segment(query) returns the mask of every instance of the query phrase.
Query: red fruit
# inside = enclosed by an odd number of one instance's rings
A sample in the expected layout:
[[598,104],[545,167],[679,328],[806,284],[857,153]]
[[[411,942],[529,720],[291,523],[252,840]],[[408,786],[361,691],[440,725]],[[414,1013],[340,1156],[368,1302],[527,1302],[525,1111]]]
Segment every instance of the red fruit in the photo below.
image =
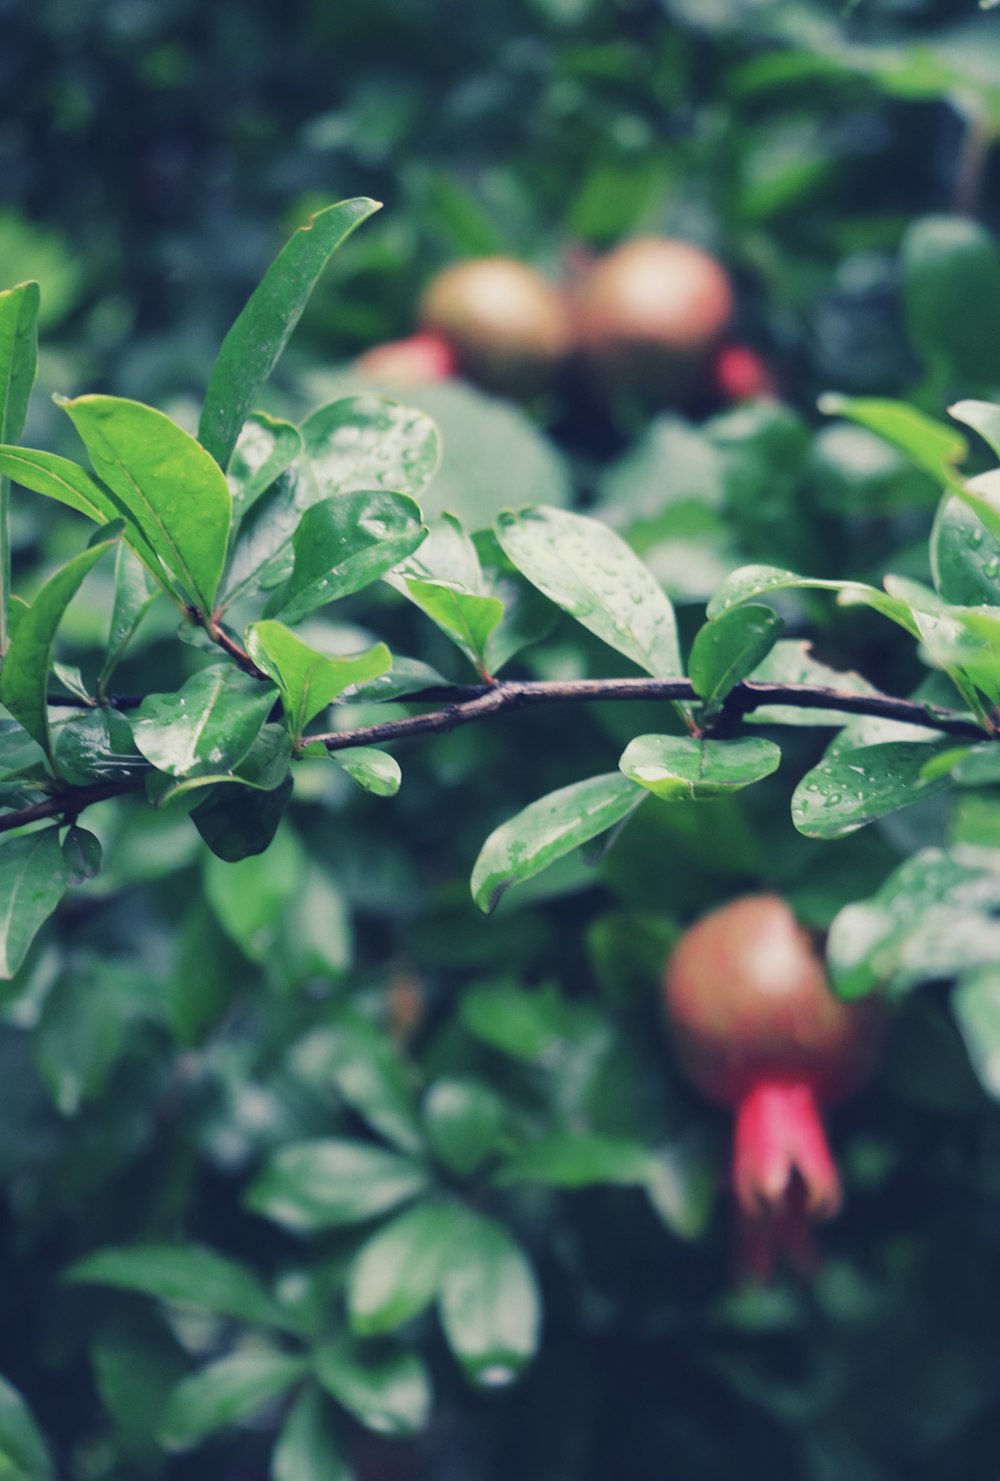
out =
[[723,346],[718,352],[714,366],[714,377],[718,391],[726,402],[739,402],[765,396],[773,396],[777,389],[767,364],[750,346],[734,343]]
[[733,1107],[736,1114],[732,1179],[741,1214],[742,1260],[748,1272],[766,1279],[778,1253],[786,1255],[805,1274],[815,1261],[808,1222],[835,1215],[841,1203],[840,1181],[823,1127],[820,1108],[856,1091],[877,1063],[884,1035],[884,1014],[877,1001],[845,1004],[830,993],[821,959],[785,902],[772,894],[744,897],[706,916],[687,931],[668,963],[664,984],[667,1017],[680,1063],[693,1082],[709,1097]]
[[449,378],[457,369],[455,357],[449,345],[437,335],[422,333],[401,340],[383,343],[367,351],[354,362],[353,369],[367,378],[382,381],[390,385],[415,386]]
[[568,309],[562,295],[532,268],[513,259],[497,257],[468,260],[447,268],[432,280],[422,299],[418,316],[423,330],[444,340],[451,348],[462,373],[487,388],[514,395],[530,394],[542,388],[571,348],[573,336]]
[[611,393],[625,393],[658,406],[684,401],[701,392],[710,378],[714,351],[733,314],[733,290],[727,274],[717,259],[688,241],[651,237],[635,239],[601,258],[584,281],[578,301],[578,328],[582,351],[599,383]]

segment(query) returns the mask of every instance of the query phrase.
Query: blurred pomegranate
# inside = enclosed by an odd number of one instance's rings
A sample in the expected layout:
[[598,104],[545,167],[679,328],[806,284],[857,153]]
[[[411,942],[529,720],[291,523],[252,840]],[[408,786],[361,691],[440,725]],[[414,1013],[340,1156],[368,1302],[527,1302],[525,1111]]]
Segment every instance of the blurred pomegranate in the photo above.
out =
[[731,1179],[740,1211],[740,1262],[745,1273],[767,1280],[778,1255],[786,1256],[801,1273],[809,1274],[817,1258],[809,1221],[834,1216],[841,1204],[841,1182],[824,1131],[821,1108],[857,1090],[877,1064],[884,1039],[885,1015],[877,1000],[846,1005],[830,992],[821,960],[787,904],[775,895],[744,896],[704,917],[685,933],[668,963],[664,981],[666,1015],[680,1065],[704,1095],[734,1108],[736,1118]]
[[454,374],[457,368],[454,353],[446,341],[434,334],[422,333],[407,338],[378,345],[367,351],[354,362],[353,369],[362,376],[394,386],[416,386],[448,378]]
[[767,364],[755,350],[745,344],[731,343],[720,347],[714,362],[713,374],[717,390],[725,402],[736,403],[776,394],[776,385]]
[[733,313],[733,290],[727,273],[715,258],[690,242],[666,238],[649,237],[632,240],[598,260],[581,285],[577,308],[577,324],[581,350],[600,389],[607,394],[628,394],[652,406],[682,404],[696,398],[710,383],[714,353]]
[[459,372],[490,390],[516,396],[529,395],[543,388],[572,346],[573,334],[569,310],[562,294],[529,266],[510,258],[496,257],[462,261],[442,271],[431,281],[421,300],[419,318],[423,334],[442,339],[453,353]]

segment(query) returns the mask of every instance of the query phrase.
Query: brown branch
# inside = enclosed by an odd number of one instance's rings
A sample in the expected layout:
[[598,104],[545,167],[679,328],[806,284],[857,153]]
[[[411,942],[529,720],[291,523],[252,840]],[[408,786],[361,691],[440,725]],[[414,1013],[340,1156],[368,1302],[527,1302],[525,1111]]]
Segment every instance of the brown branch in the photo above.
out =
[[262,681],[273,682],[267,674],[257,666],[249,654],[221,625],[214,617],[207,622],[202,613],[194,606],[187,606],[184,613],[194,625],[202,628],[216,645],[229,656],[242,671]]
[[[567,681],[514,681],[452,689],[435,686],[404,697],[411,704],[450,699],[444,708],[337,732],[303,736],[301,748],[320,741],[330,753],[361,746],[385,744],[406,737],[447,732],[497,714],[534,705],[631,700],[697,702],[699,697],[688,679],[614,678]],[[860,693],[802,684],[785,684],[744,681],[728,695],[722,713],[724,726],[733,724],[753,711],[771,705],[830,710],[904,722],[972,741],[993,738],[974,721],[958,712],[874,692]],[[43,801],[0,815],[0,834],[50,818],[73,818],[92,804],[142,788],[145,771],[138,776],[100,782],[88,787],[67,788]],[[118,698],[118,707],[135,702],[135,696]]]
[[96,784],[88,787],[72,788],[52,796],[43,801],[0,816],[0,833],[11,831],[44,820],[58,818],[70,821],[86,808],[96,803],[142,788],[144,784],[144,774]]
[[[409,736],[446,732],[499,712],[536,704],[631,700],[699,701],[689,679],[622,678],[547,682],[543,681],[505,682],[455,691],[455,701],[436,711],[357,728],[303,737],[302,746],[319,741],[331,752],[358,746],[382,744]],[[986,734],[976,722],[956,712],[878,693],[857,693],[816,686],[745,681],[732,690],[730,712],[744,715],[764,706],[783,704],[800,708],[825,709],[892,720],[932,728],[967,739],[986,740]],[[407,703],[417,703],[443,694],[439,688],[405,696]]]

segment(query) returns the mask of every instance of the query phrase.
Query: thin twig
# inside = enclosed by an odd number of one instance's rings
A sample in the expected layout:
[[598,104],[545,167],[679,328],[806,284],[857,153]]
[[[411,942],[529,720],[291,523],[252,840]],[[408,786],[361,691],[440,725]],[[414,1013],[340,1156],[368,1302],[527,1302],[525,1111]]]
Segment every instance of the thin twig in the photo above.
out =
[[[697,695],[689,679],[620,678],[587,680],[503,682],[456,692],[456,701],[438,710],[363,727],[302,737],[304,746],[319,741],[331,752],[358,746],[382,744],[408,736],[446,732],[504,710],[539,704],[629,700],[698,701]],[[956,712],[878,693],[843,692],[829,687],[744,681],[729,696],[741,716],[770,704],[825,709],[900,721],[971,739],[984,740],[987,735],[976,722]],[[439,688],[405,696],[408,703],[416,703],[442,694]]]
[[[381,745],[410,736],[444,733],[503,712],[535,705],[631,700],[698,702],[698,697],[689,679],[611,678],[564,681],[511,681],[452,689],[433,686],[404,697],[410,705],[450,699],[442,708],[362,727],[302,737],[301,748],[320,742],[330,753],[361,746]],[[829,710],[902,722],[970,740],[994,739],[970,718],[958,712],[874,692],[858,693],[817,686],[744,681],[728,695],[723,712],[729,727],[755,710],[772,705]],[[0,815],[0,834],[49,818],[73,818],[90,805],[143,787],[143,774],[65,790],[38,803]],[[131,707],[138,697],[118,696],[114,702],[117,708]]]
[[101,783],[86,787],[73,788],[50,797],[43,801],[0,816],[0,833],[8,832],[35,822],[56,818],[71,820],[88,807],[99,802],[140,789],[144,786],[145,773],[140,775]]

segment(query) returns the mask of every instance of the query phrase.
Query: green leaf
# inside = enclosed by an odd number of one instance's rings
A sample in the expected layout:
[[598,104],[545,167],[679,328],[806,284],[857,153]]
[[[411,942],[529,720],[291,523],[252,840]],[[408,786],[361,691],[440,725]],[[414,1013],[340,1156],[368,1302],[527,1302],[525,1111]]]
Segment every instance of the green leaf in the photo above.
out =
[[[942,498],[938,508],[931,536],[930,553],[935,589],[945,602],[965,606],[1000,604],[1000,537],[986,529],[978,515],[967,503],[956,496]],[[986,498],[992,494],[987,481],[996,484],[996,472],[970,481],[969,488],[977,488]]]
[[504,1385],[516,1379],[536,1353],[540,1336],[541,1302],[536,1277],[528,1259],[503,1226],[493,1220],[467,1210],[442,1280],[439,1300],[442,1325],[449,1345],[471,1383],[488,1388]]
[[405,580],[406,595],[443,631],[462,649],[481,673],[486,673],[485,656],[489,639],[503,617],[503,604],[494,597],[477,595],[459,590],[437,581]]
[[646,797],[644,789],[620,774],[609,773],[569,785],[533,803],[498,828],[486,840],[475,863],[471,883],[473,897],[480,909],[486,914],[493,912],[506,890],[529,879],[591,839],[624,821]]
[[83,551],[68,562],[47,581],[20,620],[0,671],[0,700],[27,731],[51,757],[52,747],[46,699],[55,635],[63,614],[97,560],[111,547],[109,541]]
[[937,849],[923,849],[898,867],[872,899],[845,906],[837,915],[829,932],[827,956],[837,994],[851,1000],[880,988],[895,996],[919,982],[949,977],[962,970],[994,965],[1000,952],[1000,924],[993,917],[1000,908],[1000,878],[993,871],[980,869]]
[[477,1080],[440,1078],[430,1089],[424,1099],[422,1113],[428,1139],[436,1157],[451,1171],[461,1177],[469,1176],[500,1144],[506,1117],[505,1103],[490,1087]]
[[163,1301],[181,1304],[255,1324],[283,1327],[288,1322],[250,1268],[208,1249],[192,1245],[151,1244],[97,1251],[72,1265],[62,1276],[68,1283],[98,1285],[141,1293]]
[[949,778],[925,779],[923,769],[935,752],[935,746],[910,742],[889,742],[840,751],[834,756],[825,758],[801,780],[792,798],[792,818],[797,829],[808,837],[829,839],[842,837],[885,815],[945,789]]
[[503,552],[492,530],[477,532],[472,540],[481,562],[483,593],[500,601],[503,608],[502,620],[488,636],[485,652],[485,669],[494,677],[510,659],[525,647],[537,643],[549,634],[558,618],[558,614],[550,602],[515,570]]
[[993,346],[1000,340],[1000,249],[992,233],[970,216],[930,216],[912,223],[903,237],[901,248],[902,295],[908,333],[919,354],[931,365],[945,367],[948,374],[961,381],[996,382],[997,368]]
[[292,539],[295,562],[289,582],[272,596],[265,609],[267,615],[279,614],[289,623],[298,622],[314,609],[347,596],[374,582],[416,549],[426,536],[418,504],[406,495],[385,491],[355,491],[320,501],[306,510]]
[[361,1247],[349,1270],[347,1294],[349,1315],[353,1331],[362,1336],[379,1335],[393,1330],[420,1313],[435,1299],[443,1274],[452,1255],[456,1234],[461,1226],[458,1209],[450,1204],[421,1203],[386,1224]]
[[536,587],[588,629],[653,676],[667,678],[683,674],[672,606],[650,573],[621,537],[595,520],[559,509],[540,506],[516,512],[502,511],[495,523],[497,538],[511,561]]
[[307,1036],[296,1049],[296,1061],[301,1071],[314,1083],[333,1085],[340,1096],[377,1131],[406,1153],[420,1153],[424,1145],[406,1065],[389,1037],[353,1010],[344,1009],[330,1022]]
[[440,436],[433,420],[422,411],[374,394],[345,397],[316,410],[302,423],[302,435],[309,476],[320,499],[357,490],[391,490],[415,498],[421,495],[435,475],[441,455]]
[[185,915],[181,926],[175,965],[168,984],[166,1004],[172,1030],[179,1044],[188,1049],[196,1045],[217,1022],[240,987],[246,974],[245,962],[234,944],[217,923],[215,917],[203,900],[199,900]]
[[37,324],[40,296],[39,283],[31,281],[0,292],[0,443],[14,443],[19,439],[25,422],[28,405],[37,374]]
[[256,664],[274,680],[280,689],[290,730],[294,738],[300,737],[306,725],[321,712],[349,685],[363,682],[385,673],[391,668],[391,654],[382,642],[363,653],[346,657],[329,658],[313,650],[281,623],[269,620],[256,623],[247,630],[247,647]]
[[659,1149],[655,1152],[645,1180],[646,1195],[653,1209],[664,1224],[677,1238],[694,1241],[702,1236],[710,1218],[718,1179],[715,1161],[700,1138],[691,1137]]
[[[101,525],[128,515],[127,510],[104,485],[77,463],[49,452],[9,446],[0,446],[0,472],[25,488],[61,503]],[[137,539],[155,562],[155,557],[146,545],[134,521],[129,520],[129,537]]]
[[406,595],[453,640],[482,674],[487,672],[485,658],[488,641],[503,618],[503,603],[495,596],[487,593],[476,547],[454,515],[445,514],[431,524],[427,538],[416,555],[410,557],[391,577],[391,584]]
[[353,938],[350,908],[343,891],[317,861],[309,859],[306,865],[306,873],[282,919],[282,930],[276,954],[283,982],[296,986],[319,978],[327,980],[344,978],[353,961]]
[[984,1090],[994,1098],[1000,1098],[1000,970],[994,964],[968,974],[957,985],[951,997],[951,1008],[974,1070]]
[[432,1393],[430,1375],[423,1361],[416,1353],[363,1347],[347,1338],[339,1338],[320,1345],[314,1356],[316,1375],[322,1387],[368,1429],[393,1436],[405,1436],[417,1433],[426,1426],[431,1411]]
[[291,1410],[283,1426],[274,1451],[271,1470],[271,1481],[353,1481],[354,1474],[343,1455],[335,1427],[329,1402],[318,1389],[311,1385],[303,1391]]
[[245,1193],[246,1207],[292,1230],[305,1233],[366,1221],[416,1196],[428,1187],[427,1169],[411,1159],[373,1144],[332,1139],[291,1143],[276,1151]]
[[46,1443],[21,1394],[5,1379],[0,1376],[0,1462],[4,1463],[0,1469],[0,1473],[11,1476],[12,1481],[51,1481],[55,1476],[54,1464]]
[[228,1356],[186,1377],[172,1392],[160,1429],[160,1441],[167,1449],[184,1449],[192,1447],[216,1431],[250,1416],[265,1404],[276,1399],[308,1372],[308,1360],[269,1350],[251,1350]]
[[293,791],[293,779],[289,775],[277,788],[258,792],[244,788],[239,790],[230,785],[209,789],[209,795],[189,815],[204,841],[215,856],[231,865],[261,854],[271,847]]
[[228,466],[227,477],[236,517],[242,517],[255,501],[266,491],[302,452],[302,437],[296,426],[262,412],[256,412],[249,416],[243,426]]
[[420,496],[436,468],[440,449],[438,433],[432,421],[421,412],[375,395],[343,398],[314,412],[301,427],[304,453],[252,512],[240,533],[232,559],[223,607],[252,590],[272,588],[289,577],[293,562],[292,541],[305,510],[322,500],[358,491],[387,490],[412,497]]
[[651,1149],[633,1141],[589,1132],[558,1131],[538,1138],[509,1159],[496,1175],[496,1181],[503,1185],[521,1181],[531,1181],[568,1189],[604,1184],[643,1185],[649,1177],[653,1153]]
[[211,617],[213,602],[224,565],[232,517],[232,499],[222,471],[191,436],[164,414],[134,401],[115,397],[91,395],[60,402],[81,435],[97,475],[107,484],[168,571],[175,577],[206,619]]
[[839,416],[856,422],[881,436],[937,481],[953,486],[961,482],[955,467],[968,455],[968,446],[965,438],[953,428],[930,417],[906,403],[882,398],[856,398],[830,393],[820,399],[819,408],[824,414]]
[[258,736],[276,697],[275,689],[227,663],[213,665],[193,675],[175,694],[149,694],[142,702],[131,725],[136,746],[152,765],[174,777],[206,775],[229,771],[245,757]]
[[730,610],[757,597],[782,589],[810,589],[834,591],[838,593],[838,601],[844,605],[867,605],[902,626],[914,636],[919,636],[908,605],[874,588],[858,582],[808,578],[780,568],[756,564],[742,567],[731,573],[715,593],[707,607],[707,616],[715,622]]
[[305,226],[298,229],[274,260],[226,336],[209,380],[199,426],[199,440],[221,467],[227,466],[243,425],[260,390],[277,363],[330,256],[381,204],[365,198],[357,198],[336,203],[314,214]]
[[104,707],[75,712],[52,725],[53,764],[59,775],[74,785],[86,785],[100,779],[126,779],[140,776],[146,768],[144,760],[135,748],[129,720],[119,712]]
[[260,960],[269,954],[275,939],[280,916],[297,891],[304,869],[303,851],[295,834],[287,829],[278,835],[268,852],[228,864],[216,857],[206,858],[203,874],[205,894],[222,927],[250,958]]
[[66,889],[65,867],[59,843],[59,828],[52,827],[20,836],[0,844],[0,980],[9,980],[21,965],[36,933],[58,905]]
[[625,775],[659,797],[669,799],[696,799],[717,797],[753,784],[775,771],[782,761],[779,748],[773,742],[751,738],[717,741],[660,735],[644,735],[631,740],[618,764]]
[[689,673],[696,692],[706,703],[717,704],[740,682],[752,672],[774,646],[783,630],[783,621],[771,608],[745,604],[727,611],[715,621],[706,623],[696,635],[690,654]]
[[463,1026],[481,1041],[505,1053],[541,1066],[549,1065],[564,1057],[567,1051],[590,1040],[600,1027],[600,1019],[592,1005],[569,1001],[551,986],[531,991],[508,982],[480,984],[463,994],[459,1011]]
[[112,1312],[101,1323],[90,1345],[90,1361],[103,1408],[113,1420],[116,1440],[125,1458],[134,1463],[153,1463],[159,1449],[155,1437],[170,1394],[189,1369],[183,1349],[158,1311],[146,1303],[115,1303]]
[[359,787],[375,796],[386,797],[395,795],[401,786],[402,774],[398,763],[394,757],[376,748],[356,747],[351,749],[327,754],[328,758],[346,772]]
[[115,568],[115,595],[106,650],[97,682],[97,694],[102,697],[106,694],[106,687],[114,670],[132,639],[148,609],[159,593],[160,587],[126,544],[120,543],[116,553]]
[[948,408],[949,415],[956,420],[974,429],[1000,459],[1000,405],[990,402],[968,399],[957,402]]
[[[0,443],[15,442],[20,438],[37,372],[37,327],[39,304],[39,288],[37,282],[27,282],[0,293]],[[0,463],[0,656],[6,651],[10,635],[9,620],[11,585],[9,486],[5,468]]]
[[67,883],[71,885],[78,885],[95,878],[99,875],[102,863],[102,847],[99,839],[90,831],[74,824],[68,830],[62,844],[62,851]]
[[[277,792],[286,782],[290,783],[289,771],[293,752],[292,739],[283,725],[268,723],[263,726],[245,756],[229,770],[215,769],[210,758],[204,770],[196,769],[187,777],[173,777],[165,771],[148,770],[146,776],[146,794],[153,807],[161,809],[194,792],[201,792],[211,798],[223,799],[228,790],[231,801],[236,801],[233,791],[240,788],[244,792]],[[256,798],[240,797],[252,811]],[[251,820],[247,831],[253,832],[256,823]]]

